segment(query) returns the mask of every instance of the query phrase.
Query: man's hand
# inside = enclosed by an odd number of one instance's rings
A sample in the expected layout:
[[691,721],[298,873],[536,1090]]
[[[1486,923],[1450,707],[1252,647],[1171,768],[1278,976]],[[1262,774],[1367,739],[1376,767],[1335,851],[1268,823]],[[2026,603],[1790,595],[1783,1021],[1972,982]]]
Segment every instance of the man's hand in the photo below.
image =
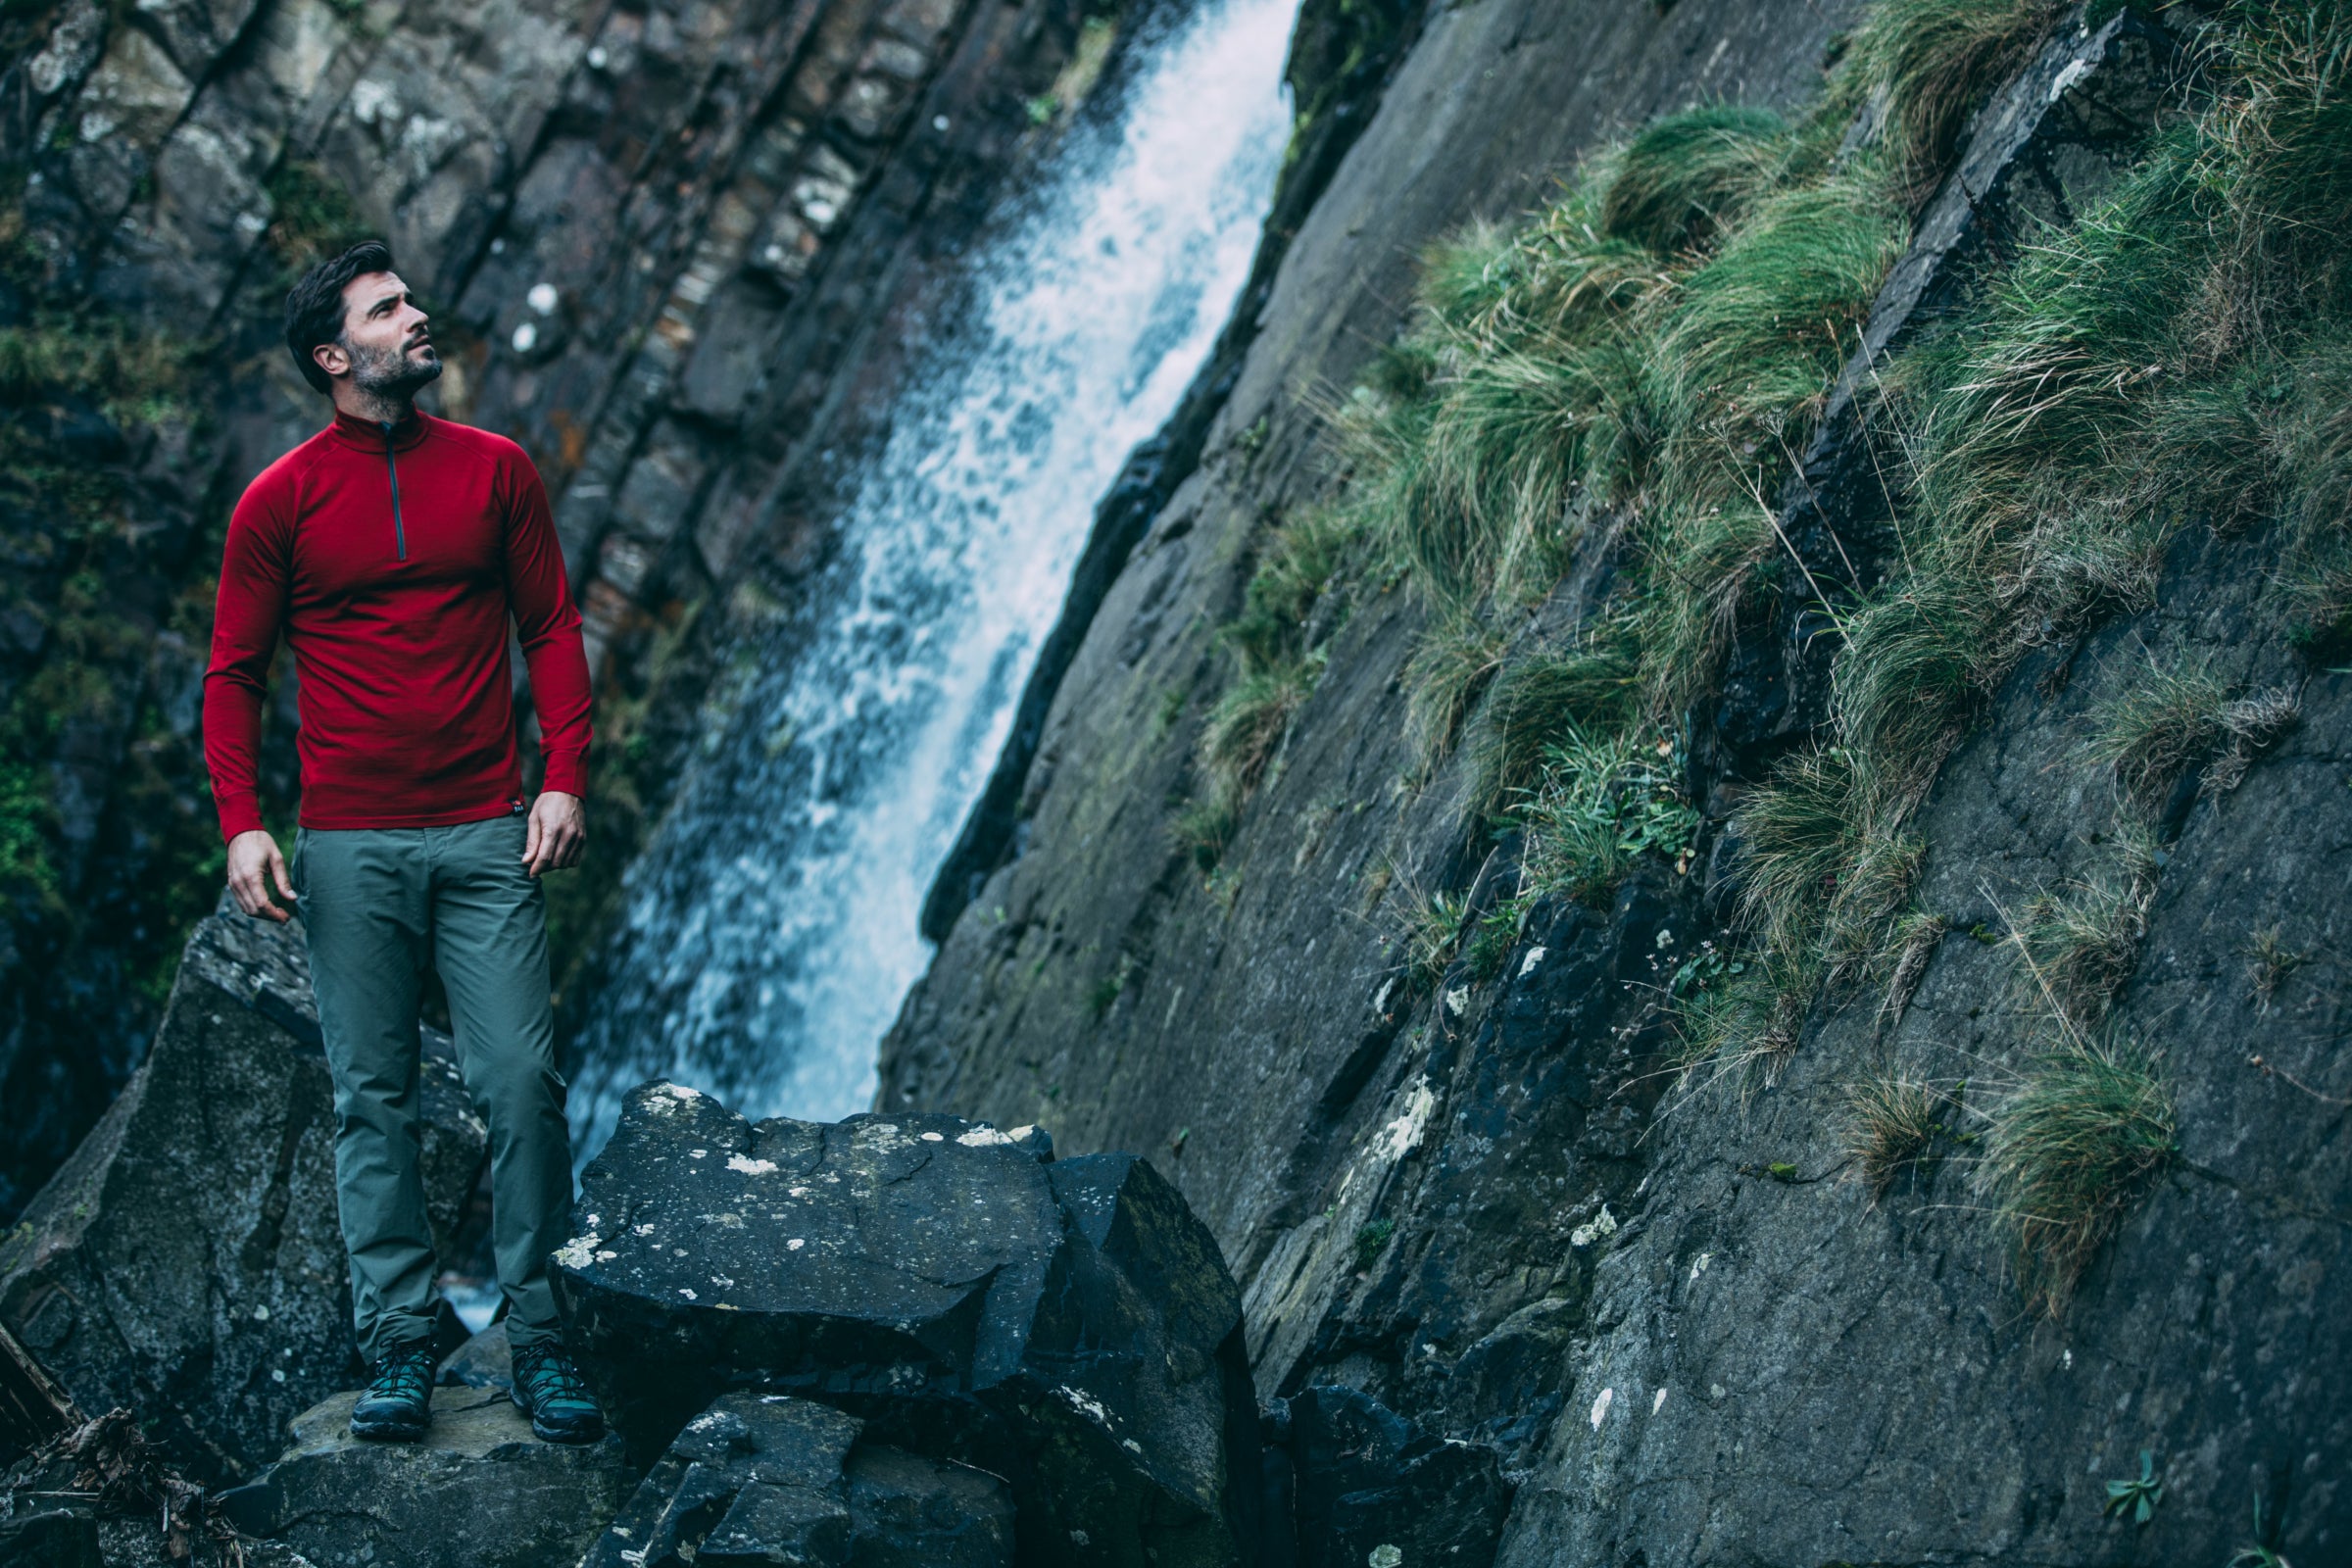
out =
[[529,814],[523,859],[527,875],[535,879],[545,871],[574,867],[582,857],[586,839],[584,811],[580,797],[555,791],[545,791],[538,796]]
[[[290,917],[289,906],[296,902],[286,865],[270,834],[258,828],[238,834],[228,843],[226,855],[226,884],[244,913],[284,924]],[[284,906],[271,901],[272,888],[284,902]]]

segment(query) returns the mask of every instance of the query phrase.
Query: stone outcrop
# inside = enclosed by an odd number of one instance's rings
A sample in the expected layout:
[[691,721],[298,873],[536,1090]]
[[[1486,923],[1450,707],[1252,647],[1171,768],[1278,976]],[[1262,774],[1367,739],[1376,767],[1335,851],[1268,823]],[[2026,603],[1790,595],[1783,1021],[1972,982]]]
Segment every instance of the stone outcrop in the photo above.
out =
[[632,1478],[617,1436],[584,1446],[540,1442],[504,1389],[436,1389],[429,1429],[421,1442],[399,1445],[362,1442],[347,1431],[355,1392],[338,1393],[295,1419],[285,1453],[259,1478],[220,1496],[221,1512],[240,1532],[276,1541],[318,1566],[374,1563],[385,1568],[540,1568],[576,1563],[628,1494]]
[[665,1568],[672,1564],[801,1563],[822,1568],[1006,1568],[1013,1562],[1014,1506],[1004,1483],[983,1472],[858,1442],[861,1421],[820,1403],[780,1394],[726,1395],[689,1422],[584,1560],[584,1568]]
[[[1473,922],[1512,894],[1514,846],[1487,838],[1460,756],[1424,773],[1397,680],[1423,620],[1406,595],[1362,595],[1207,888],[1170,831],[1223,657],[1214,643],[1269,532],[1323,493],[1314,391],[1346,392],[1396,329],[1413,254],[1467,220],[1508,218],[1582,154],[1664,111],[1706,99],[1793,104],[1856,6],[1682,4],[1654,9],[1490,0],[1432,13],[1372,121],[1293,240],[1202,462],[1148,527],[1071,660],[1012,810],[1018,856],[942,893],[955,918],[885,1048],[880,1107],[891,1116],[939,1105],[1012,1123],[1051,1111],[1065,1146],[1149,1148],[1214,1232],[1244,1284],[1253,1367],[1269,1397],[1350,1384],[1430,1438],[1492,1444],[1512,1493],[1496,1562],[2221,1562],[2254,1540],[2293,1561],[2341,1551],[2352,1431],[2323,1393],[2347,1375],[2327,1305],[2344,1295],[2341,990],[2328,899],[2352,820],[2341,777],[2347,677],[2299,657],[2283,636],[2275,538],[2191,530],[2165,561],[2158,606],[2036,653],[1994,694],[1912,824],[1932,847],[1918,896],[1950,929],[1920,956],[1908,1004],[1819,1006],[1772,1082],[1678,1085],[1662,997],[1681,965],[1721,948],[1736,857],[1634,874],[1606,908],[1537,903],[1498,963],[1457,962],[1418,998],[1398,978],[1394,947],[1409,890],[1459,895]],[[2189,776],[2168,813],[2137,973],[2116,996],[2115,1023],[2163,1058],[2182,1127],[2179,1156],[2053,1322],[2027,1312],[1958,1146],[1882,1200],[1850,1175],[1848,1087],[1871,1071],[1985,1090],[2034,1038],[1989,936],[2024,898],[2112,870],[2105,787],[2074,761],[2089,717],[2154,659],[2207,662],[2231,690],[2299,689],[2305,720],[2227,791]],[[1869,326],[1874,353],[1967,298],[1977,279],[2105,185],[2180,98],[2178,46],[2139,7],[2067,11],[1983,116]],[[1826,691],[1788,646],[1817,630],[1776,618],[1741,649],[1691,795],[1720,824],[1741,784],[1819,723]],[[1872,545],[1870,454],[1830,428],[1789,531],[1808,563]],[[2107,1512],[2108,1484],[2137,1477],[2144,1447],[2164,1494],[2152,1535]],[[1545,636],[1578,624],[1609,564],[1588,556],[1534,624]],[[2266,997],[2245,954],[2267,934],[2304,960]]]
[[[225,911],[205,920],[192,937],[155,1044],[131,1084],[0,1247],[0,1321],[86,1413],[126,1405],[154,1419],[153,1435],[191,1475],[215,1482],[237,1477],[276,1456],[289,1418],[355,1379],[348,1272],[337,1218],[332,1166],[333,1105],[299,932]],[[449,1040],[427,1031],[423,1045],[423,1160],[430,1217],[445,1248],[455,1235],[486,1152],[486,1135],[460,1083]]]
[[1213,1241],[1149,1163],[1121,1154],[1052,1163],[1046,1139],[940,1115],[858,1116],[836,1124],[746,1120],[701,1093],[659,1081],[632,1093],[615,1135],[585,1175],[572,1240],[559,1252],[560,1296],[581,1349],[606,1379],[614,1411],[635,1444],[664,1443],[713,1392],[730,1385],[816,1397],[864,1417],[877,1441],[982,1467],[1011,1484],[1026,1541],[1053,1560],[1089,1542],[1087,1561],[1222,1564],[1242,1559],[1257,1528],[1256,1410],[1242,1352],[1239,1298]]

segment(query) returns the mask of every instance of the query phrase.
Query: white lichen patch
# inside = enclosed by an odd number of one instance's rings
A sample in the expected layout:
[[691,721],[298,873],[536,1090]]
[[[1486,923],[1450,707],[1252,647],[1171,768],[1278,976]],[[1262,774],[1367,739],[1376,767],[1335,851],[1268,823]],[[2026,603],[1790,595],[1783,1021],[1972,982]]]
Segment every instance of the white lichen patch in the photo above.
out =
[[632,1227],[632,1234],[642,1237],[652,1235],[657,1226],[652,1222],[645,1222]]
[[1100,1400],[1066,1385],[1057,1387],[1055,1392],[1074,1409],[1107,1430],[1112,1427],[1112,1418],[1104,1405]]
[[933,1143],[945,1143],[945,1135],[932,1131],[928,1131],[919,1135],[921,1141]]
[[777,1168],[774,1161],[762,1158],[755,1158],[739,1153],[730,1156],[727,1162],[728,1168],[747,1175],[762,1175],[774,1172]]
[[698,1300],[699,1297],[694,1289],[681,1286],[678,1290],[678,1294],[690,1301]]
[[618,1255],[616,1251],[609,1250],[600,1250],[593,1254],[597,1262],[607,1262],[614,1260]]
[[1468,988],[1464,986],[1450,989],[1445,992],[1444,1000],[1446,1010],[1458,1017],[1466,1011],[1469,994]]
[[1605,1202],[1596,1215],[1591,1220],[1573,1230],[1570,1237],[1571,1245],[1579,1250],[1616,1233],[1619,1224]]
[[786,1244],[788,1250],[795,1251],[803,1250],[807,1244],[804,1238],[791,1238]]
[[1416,1080],[1406,1093],[1400,1114],[1386,1125],[1381,1136],[1381,1146],[1387,1161],[1392,1164],[1419,1146],[1436,1105],[1436,1096],[1424,1078]]
[[705,1149],[694,1149],[689,1151],[690,1157],[699,1160],[707,1157],[709,1151]]
[[793,1186],[788,1189],[788,1196],[796,1199],[807,1198],[811,1190],[806,1186]]
[[1373,1547],[1366,1557],[1367,1568],[1401,1568],[1403,1557],[1400,1547],[1393,1544],[1382,1544]]
[[596,1250],[603,1239],[593,1233],[585,1236],[572,1239],[555,1251],[555,1260],[560,1266],[574,1269],[584,1269],[591,1266],[596,1257]]
[[1660,1412],[1667,1399],[1668,1392],[1665,1388],[1661,1388],[1655,1392],[1652,1406],[1653,1416]]
[[973,1148],[983,1148],[1013,1143],[1014,1140],[991,1127],[979,1126],[958,1136],[956,1141],[961,1146]]
[[1592,1429],[1597,1432],[1605,1420],[1614,1398],[1613,1389],[1603,1388],[1591,1406],[1590,1419]]
[[1712,1252],[1701,1252],[1694,1260],[1690,1271],[1689,1282],[1695,1283],[1711,1264]]
[[1546,956],[1548,950],[1541,945],[1531,949],[1523,958],[1517,977],[1522,979],[1533,973]]

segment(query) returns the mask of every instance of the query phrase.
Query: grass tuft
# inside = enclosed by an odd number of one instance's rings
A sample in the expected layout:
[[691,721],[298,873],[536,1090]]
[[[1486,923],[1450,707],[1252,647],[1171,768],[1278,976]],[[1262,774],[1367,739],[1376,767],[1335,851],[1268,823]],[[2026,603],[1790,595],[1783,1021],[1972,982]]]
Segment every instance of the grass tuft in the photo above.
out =
[[2027,1298],[2054,1317],[2061,1313],[2082,1271],[2151,1177],[2175,1153],[2175,1105],[2151,1059],[2118,1036],[2095,1039],[2073,1038],[2032,1062],[2018,1086],[1989,1111],[1978,1182],[2011,1239],[2017,1275]]
[[2118,785],[2128,799],[2145,808],[2160,807],[2179,777],[2212,752],[2224,733],[2224,712],[2229,700],[2224,684],[2201,660],[2167,667],[2150,659],[2144,672],[2131,681],[2096,711],[2085,752],[2093,760],[2111,766]]
[[1847,1151],[1874,1196],[1883,1194],[1895,1180],[1924,1161],[1935,1138],[1944,1131],[1949,1097],[1928,1085],[1908,1078],[1883,1075],[1865,1079],[1851,1088],[1847,1097],[1851,1124]]
[[1701,247],[1740,221],[1758,195],[1768,189],[1787,159],[1785,121],[1770,110],[1729,105],[1709,105],[1667,116],[1638,134],[1618,156],[1600,210],[1600,229],[1669,258]]
[[2152,844],[2134,836],[2124,841],[2121,864],[2092,879],[2074,883],[2059,892],[2037,894],[2026,903],[2012,926],[2010,938],[2023,962],[2022,987],[2074,1026],[2089,1026],[2103,1018],[2114,995],[2135,968],[2149,905],[2155,890],[2156,863]]

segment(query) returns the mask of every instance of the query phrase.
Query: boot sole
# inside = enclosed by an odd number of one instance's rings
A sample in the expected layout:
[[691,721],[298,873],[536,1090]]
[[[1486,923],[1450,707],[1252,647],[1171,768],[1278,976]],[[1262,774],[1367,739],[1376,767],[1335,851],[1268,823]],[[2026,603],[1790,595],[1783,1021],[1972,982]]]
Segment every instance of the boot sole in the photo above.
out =
[[371,1442],[414,1443],[421,1440],[427,1429],[426,1424],[385,1423],[362,1423],[355,1421],[349,1424],[349,1431],[353,1437]]

